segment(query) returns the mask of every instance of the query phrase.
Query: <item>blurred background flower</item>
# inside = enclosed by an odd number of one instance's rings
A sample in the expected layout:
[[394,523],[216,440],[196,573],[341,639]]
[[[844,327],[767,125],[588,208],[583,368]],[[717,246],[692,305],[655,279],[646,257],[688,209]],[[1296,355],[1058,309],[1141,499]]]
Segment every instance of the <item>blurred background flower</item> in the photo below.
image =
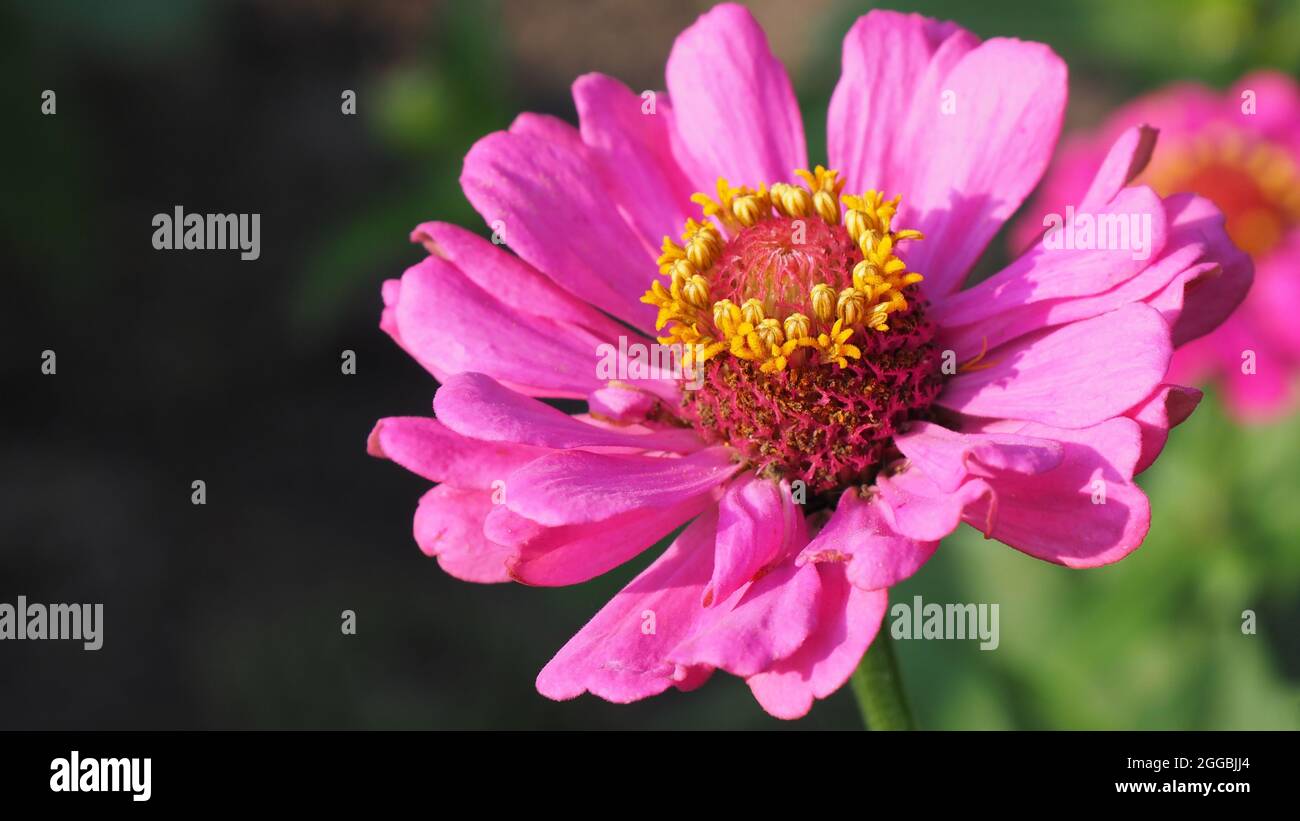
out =
[[[1171,364],[1167,380],[1183,385],[1213,380],[1234,418],[1244,422],[1270,421],[1295,411],[1300,371],[1300,330],[1294,321],[1295,306],[1300,303],[1300,86],[1286,74],[1261,70],[1243,77],[1223,93],[1195,83],[1180,82],[1139,97],[1110,112],[1099,129],[1075,133],[1064,141],[1035,198],[1013,233],[1012,249],[1026,245],[1042,233],[1046,213],[1062,214],[1070,204],[1081,201],[1112,142],[1126,129],[1147,124],[1159,130],[1158,147],[1136,182],[1149,185],[1163,195],[1190,190],[1209,198],[1222,210],[1226,230],[1237,246],[1255,259],[1255,281],[1247,297],[1222,327],[1178,350]],[[1222,288],[1227,279],[1219,279],[1213,287]]]
[[[105,602],[106,648],[94,654],[26,643],[4,648],[20,675],[0,681],[0,727],[774,727],[737,681],[718,676],[701,691],[618,708],[589,698],[556,705],[535,694],[532,678],[561,643],[657,552],[576,589],[485,588],[457,583],[420,554],[406,528],[423,483],[364,455],[371,420],[392,411],[427,412],[433,391],[423,372],[378,331],[379,284],[422,256],[405,238],[416,223],[435,218],[482,228],[457,186],[461,160],[473,141],[528,109],[575,119],[567,84],[589,69],[617,75],[635,89],[658,88],[671,41],[709,2],[415,2],[128,0],[103,7],[53,0],[0,5],[0,102],[11,115],[0,137],[7,163],[3,217],[8,293],[1,303],[6,394],[0,468],[11,481],[0,504],[0,577],[12,593],[48,600]],[[1300,419],[1246,428],[1232,423],[1213,390],[1142,481],[1153,502],[1153,529],[1145,545],[1121,564],[1082,573],[1046,565],[961,530],[893,600],[1000,603],[1001,643],[994,652],[958,640],[896,643],[918,721],[928,728],[1300,728]],[[886,4],[956,21],[983,37],[1014,36],[1050,43],[1072,70],[1067,130],[1094,128],[1122,102],[1175,80],[1225,87],[1253,68],[1300,71],[1300,4],[1281,0],[1068,0],[1058,3],[933,1]],[[813,161],[824,160],[824,108],[838,74],[840,37],[865,3],[749,2],[796,81]],[[150,217],[181,203],[189,210],[261,212],[264,253],[254,264],[219,254],[160,254],[149,248]],[[816,707],[800,727],[858,727],[848,689]],[[59,352],[58,377],[38,373],[43,348]],[[209,504],[189,505],[192,479],[209,481]],[[341,610],[357,611],[358,636],[339,634]],[[39,114],[41,90],[57,90],[57,115]],[[358,374],[339,374],[341,350],[358,352]],[[342,90],[357,91],[357,116],[340,114]],[[1244,611],[1253,611],[1256,634],[1242,633]]]

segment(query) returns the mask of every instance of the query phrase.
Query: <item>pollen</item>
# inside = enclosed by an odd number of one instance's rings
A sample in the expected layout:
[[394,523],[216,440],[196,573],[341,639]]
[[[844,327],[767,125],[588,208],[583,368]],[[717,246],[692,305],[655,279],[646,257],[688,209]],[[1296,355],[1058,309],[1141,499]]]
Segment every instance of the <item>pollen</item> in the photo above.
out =
[[777,373],[792,368],[843,367],[861,357],[865,338],[890,331],[890,316],[908,310],[911,286],[923,279],[898,256],[899,243],[923,239],[920,232],[892,226],[901,198],[888,199],[878,191],[846,196],[838,172],[820,167],[793,171],[794,182],[759,182],[756,189],[719,179],[714,194],[697,193],[690,199],[701,207],[701,220],[689,219],[679,241],[665,236],[658,261],[659,275],[641,300],[658,308],[656,327],[663,344],[682,345],[687,363],[700,365],[719,356],[750,363],[760,373]]

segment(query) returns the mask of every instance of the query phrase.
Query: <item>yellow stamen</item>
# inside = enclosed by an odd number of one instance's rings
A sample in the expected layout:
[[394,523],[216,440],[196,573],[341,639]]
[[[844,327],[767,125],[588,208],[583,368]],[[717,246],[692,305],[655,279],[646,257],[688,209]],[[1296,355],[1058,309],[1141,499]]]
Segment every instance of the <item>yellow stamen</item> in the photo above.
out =
[[683,286],[683,299],[693,307],[700,309],[709,308],[709,295],[708,282],[702,275],[696,274]]
[[784,341],[784,334],[781,322],[773,318],[768,318],[761,321],[755,329],[757,335],[764,348],[779,347]]
[[756,299],[749,299],[744,302],[741,307],[741,316],[744,321],[752,325],[756,325],[764,319],[764,309],[762,303]]
[[[793,173],[804,184],[760,183],[757,189],[732,185],[725,179],[718,179],[715,197],[699,192],[690,199],[702,208],[702,220],[688,219],[680,244],[665,236],[657,263],[666,283],[655,280],[641,300],[658,308],[656,328],[667,331],[660,341],[683,344],[697,363],[727,352],[740,359],[754,362],[769,373],[806,365],[835,364],[843,367],[862,353],[850,340],[855,333],[887,332],[889,315],[909,308],[904,289],[923,280],[896,253],[898,243],[923,239],[920,231],[892,228],[901,198],[886,199],[878,190],[842,197],[843,182],[836,171],[817,166],[812,170],[800,169]],[[825,281],[813,284],[802,309],[781,316],[782,297],[747,298],[738,306],[729,297],[710,301],[717,287],[714,271],[723,257],[727,239],[761,222],[775,216],[796,219],[815,216],[831,226],[841,225],[863,256],[851,270],[852,287],[839,287]],[[1249,156],[1257,164],[1276,160]]]
[[810,333],[811,325],[810,321],[807,316],[800,313],[795,313],[784,319],[783,328],[787,340],[797,341],[808,337]]
[[823,323],[828,323],[833,321],[835,314],[836,292],[829,284],[819,283],[812,288],[810,299],[815,316]]
[[[685,243],[685,256],[698,270],[706,270],[711,267],[721,253],[722,247],[722,242],[717,230],[711,223],[700,223],[688,218],[686,230],[682,236]],[[665,244],[670,241],[665,237]]]
[[836,314],[842,322],[850,326],[856,325],[864,318],[866,305],[866,298],[863,292],[855,288],[846,288],[839,293],[836,306]]
[[812,193],[802,187],[778,183],[772,185],[771,192],[772,204],[781,215],[796,218],[805,217],[812,211],[813,203]]

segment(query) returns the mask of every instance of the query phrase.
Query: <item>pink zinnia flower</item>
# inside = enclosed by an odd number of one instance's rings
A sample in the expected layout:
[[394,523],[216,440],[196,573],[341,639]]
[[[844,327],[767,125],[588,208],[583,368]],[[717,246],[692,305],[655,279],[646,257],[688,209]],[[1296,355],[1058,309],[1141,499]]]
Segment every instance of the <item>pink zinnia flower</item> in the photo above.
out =
[[[1200,396],[1165,379],[1172,348],[1218,324],[1249,285],[1252,266],[1229,242],[1218,210],[1206,199],[1127,186],[1149,147],[1140,129],[1124,132],[1100,164],[1081,205],[1095,211],[1149,217],[1153,254],[1139,261],[1130,251],[1032,249],[994,277],[963,291],[968,270],[1048,167],[1066,103],[1066,66],[1047,46],[1005,39],[982,41],[951,23],[880,11],[861,17],[843,43],[843,74],[829,107],[829,170],[808,167],[802,122],[789,79],[747,10],[723,4],[704,15],[678,38],[667,63],[667,94],[636,94],[608,76],[585,75],[573,85],[580,127],[531,113],[477,143],[466,157],[461,186],[489,226],[519,256],[452,224],[426,223],[412,233],[431,255],[385,286],[381,327],[440,381],[432,418],[384,418],[371,434],[370,449],[437,483],[420,501],[413,528],[420,547],[462,580],[569,586],[608,572],[684,525],[672,546],[600,611],[541,671],[536,687],[554,700],[589,692],[617,703],[701,685],[716,668],[745,678],[758,701],[773,716],[795,718],[845,683],[881,626],[887,588],[917,570],[961,521],[1030,555],[1076,568],[1113,563],[1139,546],[1149,526],[1149,504],[1132,477],[1149,465]],[[665,379],[610,379],[598,363],[620,344],[649,344],[656,330],[666,342],[683,343],[699,369],[698,389]],[[588,412],[568,415],[533,396],[586,400]]]
[[1018,240],[1027,240],[1042,231],[1042,215],[1076,201],[1088,187],[1090,175],[1118,135],[1139,124],[1159,129],[1159,145],[1145,171],[1135,179],[1165,196],[1192,191],[1212,201],[1225,213],[1228,236],[1254,259],[1258,278],[1244,304],[1215,331],[1178,350],[1171,367],[1170,380],[1192,383],[1213,378],[1222,384],[1228,406],[1239,419],[1256,420],[1274,417],[1295,405],[1297,374],[1300,370],[1300,327],[1292,317],[1300,301],[1300,89],[1291,78],[1271,71],[1249,75],[1224,94],[1193,84],[1175,85],[1132,102],[1111,116],[1097,131],[1068,139],[1049,172],[1029,218],[1017,227]]

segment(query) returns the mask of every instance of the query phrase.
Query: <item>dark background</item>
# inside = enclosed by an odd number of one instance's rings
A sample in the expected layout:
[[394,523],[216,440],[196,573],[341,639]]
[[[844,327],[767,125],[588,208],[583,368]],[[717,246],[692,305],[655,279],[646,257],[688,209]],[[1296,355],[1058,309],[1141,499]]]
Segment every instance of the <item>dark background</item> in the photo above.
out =
[[[474,140],[530,109],[574,119],[567,84],[588,69],[616,74],[634,88],[658,88],[672,40],[708,3],[127,2],[0,3],[0,154],[3,158],[0,439],[0,601],[103,602],[104,649],[85,653],[77,642],[0,642],[0,728],[855,727],[858,720],[846,689],[794,726],[766,718],[739,681],[720,673],[702,690],[619,707],[590,698],[555,705],[533,691],[535,672],[646,560],[574,589],[465,585],[445,575],[414,546],[409,521],[426,482],[365,453],[365,437],[378,417],[428,413],[435,383],[378,330],[380,284],[423,255],[405,236],[417,222],[435,218],[483,228],[458,191],[459,162]],[[1297,727],[1298,707],[1296,460],[1300,433],[1292,420],[1261,432],[1232,429],[1211,397],[1148,477],[1160,535],[1120,566],[1083,574],[1045,565],[967,535],[954,540],[897,598],[1002,603],[1002,649],[982,654],[971,643],[902,642],[904,674],[925,727]],[[1276,31],[1300,24],[1292,3],[921,4],[984,35],[1013,34],[1050,42],[1072,65],[1071,123],[1088,124],[1125,96],[1186,74],[1220,85],[1251,65],[1296,66],[1296,50]],[[813,159],[822,159],[825,101],[837,77],[840,38],[863,5],[767,2],[752,4],[799,87]],[[261,259],[241,262],[237,251],[154,251],[151,218],[179,204],[189,212],[261,213]],[[1242,637],[1237,629],[1244,607],[1260,611],[1261,635]],[[339,112],[344,88],[358,92],[358,116]],[[357,612],[358,635],[341,635],[340,611]],[[57,376],[40,374],[42,350],[57,352]],[[40,114],[42,90],[57,91],[57,115]],[[357,352],[357,375],[340,373],[341,351]],[[207,482],[207,505],[190,504],[193,480]]]

